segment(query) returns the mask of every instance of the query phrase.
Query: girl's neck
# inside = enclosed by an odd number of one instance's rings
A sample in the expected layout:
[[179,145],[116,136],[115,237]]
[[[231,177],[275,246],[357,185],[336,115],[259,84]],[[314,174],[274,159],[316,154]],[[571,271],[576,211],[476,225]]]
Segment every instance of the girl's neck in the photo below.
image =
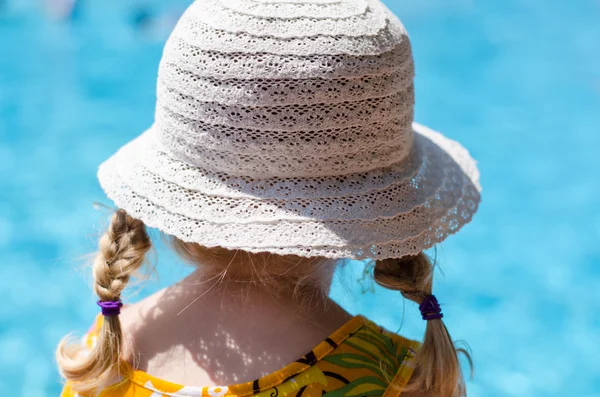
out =
[[[204,386],[225,385],[253,379],[274,371],[296,360],[349,320],[352,317],[327,297],[334,268],[319,278],[314,275],[297,277],[299,272],[279,276],[270,280],[245,279],[231,274],[218,275],[201,268],[187,278],[124,310],[122,320],[130,352],[128,360],[138,364],[138,368],[156,376],[185,384],[198,384],[199,378]],[[250,366],[245,360],[255,360]]]

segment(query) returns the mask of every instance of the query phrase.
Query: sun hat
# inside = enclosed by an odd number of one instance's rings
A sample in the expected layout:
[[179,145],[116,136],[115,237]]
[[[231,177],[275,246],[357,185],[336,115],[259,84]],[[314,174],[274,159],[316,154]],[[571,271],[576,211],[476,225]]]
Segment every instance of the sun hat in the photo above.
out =
[[129,143],[99,167],[99,180],[106,193],[116,204],[148,225],[185,241],[253,252],[360,259],[397,258],[418,253],[441,241],[470,221],[480,202],[479,174],[474,160],[461,145],[424,126],[413,123],[414,93],[414,70],[410,42],[402,23],[378,0],[197,0],[185,11],[166,44],[158,75],[156,117],[151,128]]

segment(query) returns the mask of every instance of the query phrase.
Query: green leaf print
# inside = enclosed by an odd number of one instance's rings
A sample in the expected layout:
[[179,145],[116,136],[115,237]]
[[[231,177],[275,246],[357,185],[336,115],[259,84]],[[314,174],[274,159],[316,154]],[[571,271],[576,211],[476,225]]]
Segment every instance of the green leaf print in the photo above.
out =
[[382,373],[381,368],[377,365],[370,358],[357,354],[345,353],[338,354],[327,356],[322,359],[326,361],[343,368],[366,368],[371,370],[376,374],[381,376],[381,378],[385,378]]
[[376,377],[369,376],[360,378],[336,390],[325,393],[322,397],[352,397],[375,396],[382,396],[388,385],[386,382]]
[[[357,339],[355,341],[347,340],[345,343],[355,349],[367,355],[372,358],[375,363],[378,363],[381,368],[385,370],[388,376],[389,377],[394,375],[399,367],[399,366],[393,358],[386,354],[376,354],[376,353],[369,349],[369,347],[373,348],[373,344],[366,343]],[[378,348],[377,351],[379,353],[380,351]]]
[[398,362],[401,363],[406,359],[408,352],[408,348],[404,346],[402,346],[400,352],[398,356]]
[[392,339],[378,332],[374,332],[373,330],[361,330],[355,334],[351,337],[361,339],[374,345],[380,350],[382,354],[389,355],[395,355],[396,351],[396,346]]
[[389,337],[383,334],[372,332],[362,332],[362,331],[353,335],[352,338],[356,338],[371,344],[379,350],[381,354],[387,357],[399,366],[404,360],[408,351],[406,347],[399,344]]

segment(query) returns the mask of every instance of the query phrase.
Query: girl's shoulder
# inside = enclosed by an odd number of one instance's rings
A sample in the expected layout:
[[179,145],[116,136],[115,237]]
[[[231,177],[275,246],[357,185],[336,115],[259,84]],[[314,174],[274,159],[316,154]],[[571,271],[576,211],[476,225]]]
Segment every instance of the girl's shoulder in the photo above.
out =
[[[148,397],[163,396],[186,397],[247,397],[251,396],[268,397],[272,396],[309,397],[344,397],[358,394],[372,396],[395,397],[400,394],[413,373],[415,359],[420,343],[389,331],[362,316],[356,316],[298,360],[277,371],[255,380],[241,384],[217,387],[195,387],[176,384],[135,369],[131,365],[124,363],[120,374],[100,393],[98,397]],[[97,336],[102,326],[103,316],[98,316],[82,341],[88,349],[92,349],[97,341]],[[78,397],[67,385],[60,397]]]
[[396,333],[389,331],[363,316],[356,316],[356,329],[346,334],[344,339],[337,348],[324,357],[322,367],[324,371],[347,375],[349,383],[342,388],[340,396],[354,395],[358,394],[362,395],[392,397],[398,396],[402,391],[410,379],[414,371],[416,354],[421,346],[420,342],[406,338]]

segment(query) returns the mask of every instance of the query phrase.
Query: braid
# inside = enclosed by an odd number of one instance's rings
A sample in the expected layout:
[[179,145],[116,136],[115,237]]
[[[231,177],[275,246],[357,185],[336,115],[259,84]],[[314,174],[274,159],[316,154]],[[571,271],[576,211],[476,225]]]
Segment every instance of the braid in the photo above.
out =
[[118,210],[115,214],[107,232],[101,237],[99,245],[100,251],[93,265],[95,282],[94,289],[101,301],[113,301],[119,299],[122,291],[128,283],[131,273],[138,269],[143,263],[146,252],[151,248],[151,242],[146,232],[144,224],[139,220],[132,218],[124,210]]
[[[406,391],[429,391],[433,395],[441,397],[457,397],[467,395],[463,376],[458,358],[459,352],[464,354],[472,367],[471,357],[466,350],[456,348],[441,318],[428,320],[423,343],[417,356],[416,370]],[[405,298],[420,304],[432,293],[433,275],[433,264],[423,252],[415,256],[410,256],[398,259],[389,259],[376,261],[373,275],[376,282],[386,288],[399,291]]]
[[[151,247],[151,242],[143,222],[131,217],[123,210],[117,210],[113,216],[108,230],[101,238],[99,244],[99,251],[93,263],[94,290],[101,301],[116,301],[120,299],[121,293],[126,286],[132,273],[141,267],[144,262],[146,253]],[[60,344],[57,351],[57,360],[62,373],[69,382],[72,389],[78,392],[89,392],[97,389],[119,369],[123,336],[119,316],[106,316],[104,320],[95,347],[86,355],[82,354],[85,348],[81,345],[70,343],[68,339],[64,339]]]

